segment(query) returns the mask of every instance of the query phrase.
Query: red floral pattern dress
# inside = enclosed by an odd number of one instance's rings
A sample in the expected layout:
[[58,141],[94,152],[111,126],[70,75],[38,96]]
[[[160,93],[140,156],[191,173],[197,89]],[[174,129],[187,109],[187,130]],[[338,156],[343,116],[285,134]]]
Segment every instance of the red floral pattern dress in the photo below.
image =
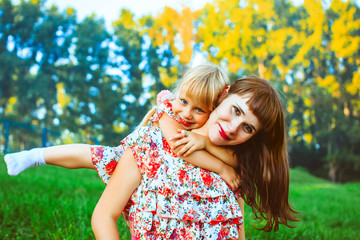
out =
[[[92,147],[93,160],[95,167],[106,184],[111,175],[103,177],[105,173],[111,173],[111,168],[114,167],[112,157],[126,148],[130,147],[142,176],[142,180],[140,185],[133,194],[126,209],[125,219],[129,221],[133,239],[237,239],[243,219],[240,208],[236,200],[239,195],[232,192],[228,185],[216,174],[200,168],[186,162],[175,155],[158,127],[148,126],[139,127],[122,141],[123,148],[119,147],[110,154],[106,154],[97,147]],[[171,109],[171,102],[166,101],[158,107],[150,121],[158,121],[164,112],[170,116],[176,119]],[[103,160],[110,155],[110,159]]]

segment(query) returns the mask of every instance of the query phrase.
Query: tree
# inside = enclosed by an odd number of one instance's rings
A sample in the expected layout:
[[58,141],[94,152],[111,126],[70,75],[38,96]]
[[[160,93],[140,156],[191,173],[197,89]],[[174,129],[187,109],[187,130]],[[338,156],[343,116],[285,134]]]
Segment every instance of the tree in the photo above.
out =
[[118,81],[118,86],[119,90],[124,96],[118,106],[122,110],[118,112],[119,118],[116,124],[123,127],[118,129],[122,131],[123,136],[131,131],[133,127],[138,124],[149,109],[149,104],[148,99],[144,94],[144,78],[146,74],[146,69],[142,66],[147,63],[143,61],[144,52],[142,47],[145,43],[138,24],[134,19],[133,14],[128,10],[123,9],[118,19],[113,23],[114,31],[114,42],[115,44],[113,52],[117,57],[118,61],[116,63],[119,70],[120,70],[118,76],[114,76]]
[[17,60],[17,55],[8,50],[9,40],[9,36],[11,36],[13,31],[14,19],[13,10],[13,6],[10,0],[0,0],[0,12],[1,10],[0,19],[0,32],[3,34],[0,34],[0,63],[2,67],[0,69],[0,107],[3,113],[6,112],[6,107],[9,100],[13,95],[13,90],[14,86],[10,80],[14,72],[14,67]]
[[39,110],[44,112],[44,117],[36,116],[44,126],[54,130],[57,124],[54,124],[54,120],[58,118],[55,106],[57,103],[57,85],[59,82],[58,71],[70,56],[68,50],[69,50],[73,36],[72,31],[76,23],[75,15],[71,14],[67,15],[61,14],[55,6],[51,6],[49,9],[45,9],[41,18],[41,21],[34,26],[34,40],[32,48],[32,55],[33,63],[29,69],[34,69],[29,80],[33,90],[30,97],[29,102],[36,104],[30,110],[34,112]]
[[[103,19],[97,19],[94,14],[85,18],[82,22],[78,23],[73,31],[70,48],[72,52],[70,58],[71,60],[62,68],[63,72],[58,81],[64,82],[65,94],[71,96],[71,100],[67,102],[61,117],[62,127],[89,137],[94,137],[111,141],[113,138],[113,122],[116,117],[114,112],[120,100],[120,96],[112,87],[113,79],[107,75],[106,71],[109,66],[108,60],[109,56],[109,44],[111,40],[109,33],[106,31]],[[113,109],[113,113],[108,111],[110,103]],[[113,97],[112,102],[106,97]]]

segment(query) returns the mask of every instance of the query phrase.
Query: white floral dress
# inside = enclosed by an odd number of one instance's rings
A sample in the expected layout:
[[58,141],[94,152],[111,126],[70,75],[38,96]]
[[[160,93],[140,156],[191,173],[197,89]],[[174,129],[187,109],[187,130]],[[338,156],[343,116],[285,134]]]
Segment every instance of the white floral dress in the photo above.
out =
[[[122,145],[105,154],[99,146],[92,147],[93,162],[101,178],[106,184],[124,148],[130,147],[142,177],[141,184],[132,195],[127,207],[125,219],[129,221],[133,239],[237,239],[243,219],[240,208],[236,200],[240,193],[234,194],[226,183],[216,174],[200,168],[186,162],[175,155],[168,144],[159,127],[147,126],[138,128],[122,141]],[[158,121],[164,112],[175,119],[175,117],[171,110],[171,103],[166,101],[158,107],[151,121]]]

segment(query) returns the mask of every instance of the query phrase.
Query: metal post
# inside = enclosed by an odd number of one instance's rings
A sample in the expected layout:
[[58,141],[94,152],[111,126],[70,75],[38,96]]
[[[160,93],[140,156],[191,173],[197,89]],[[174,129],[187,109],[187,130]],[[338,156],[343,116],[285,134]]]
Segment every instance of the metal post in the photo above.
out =
[[5,122],[5,137],[4,152],[5,154],[8,153],[9,136],[9,129],[10,123],[7,119]]
[[42,147],[46,147],[47,143],[47,130],[48,129],[44,128],[42,130]]

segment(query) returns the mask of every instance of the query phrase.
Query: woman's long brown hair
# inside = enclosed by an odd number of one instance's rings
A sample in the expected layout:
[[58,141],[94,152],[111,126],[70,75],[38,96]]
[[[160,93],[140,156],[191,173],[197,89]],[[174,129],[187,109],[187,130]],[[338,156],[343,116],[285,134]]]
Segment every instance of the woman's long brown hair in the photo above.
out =
[[246,142],[238,146],[234,147],[234,153],[239,162],[239,171],[242,182],[240,188],[242,194],[247,205],[251,206],[256,219],[263,219],[267,221],[264,227],[257,228],[265,231],[278,230],[280,223],[290,227],[288,221],[297,221],[295,216],[297,213],[290,205],[288,200],[289,194],[289,165],[287,152],[285,120],[285,116],[281,100],[276,90],[270,85],[268,81],[254,76],[239,79],[230,87],[229,94],[247,95],[251,96],[247,103],[248,107],[258,119],[262,126],[261,130],[254,136]]

